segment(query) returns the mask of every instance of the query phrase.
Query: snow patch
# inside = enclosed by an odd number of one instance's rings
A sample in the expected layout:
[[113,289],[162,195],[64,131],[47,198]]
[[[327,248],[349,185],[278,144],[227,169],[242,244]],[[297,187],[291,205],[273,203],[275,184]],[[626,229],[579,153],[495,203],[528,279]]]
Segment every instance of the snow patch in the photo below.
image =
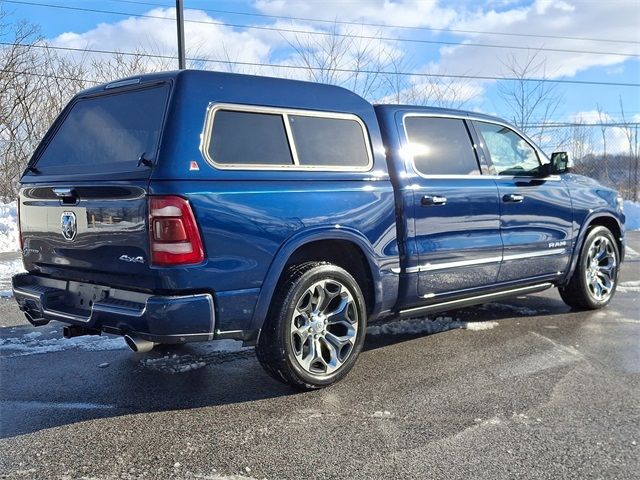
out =
[[625,259],[628,260],[635,260],[640,258],[640,253],[627,246],[625,250]]
[[439,317],[434,320],[427,318],[400,320],[378,325],[372,325],[367,328],[367,335],[401,335],[432,334],[458,328],[464,328],[464,322],[448,317]]
[[626,200],[624,202],[624,211],[626,219],[625,226],[626,230],[640,230],[640,203]]
[[635,293],[640,292],[640,281],[628,281],[626,282],[622,282],[616,287],[616,291],[618,292],[625,293],[630,293],[634,292]]
[[189,371],[196,370],[205,367],[207,364],[203,361],[194,361],[191,356],[183,356],[173,355],[152,359],[145,359],[140,361],[140,364],[144,367],[164,373],[185,373]]
[[0,262],[0,298],[7,298],[12,297],[13,293],[11,289],[11,280],[14,275],[25,271],[23,266],[22,259],[18,258],[7,262]]
[[221,475],[215,474],[209,475],[195,474],[193,478],[201,480],[257,480],[256,478],[238,474],[239,475]]
[[372,417],[377,418],[390,418],[391,416],[391,412],[386,410],[384,411],[377,411],[373,413]]
[[486,311],[487,310],[509,312],[513,312],[516,314],[524,316],[533,316],[538,315],[542,313],[546,313],[546,310],[536,310],[528,307],[518,306],[504,303],[493,302],[482,305],[479,308]]
[[19,250],[19,235],[17,221],[17,212],[16,201],[5,204],[0,203],[0,252],[11,252]]
[[404,335],[433,334],[455,329],[480,330],[486,330],[494,328],[499,325],[496,321],[474,322],[468,322],[450,317],[438,317],[434,319],[423,318],[394,321],[378,325],[372,325],[367,328],[367,335]]
[[123,338],[103,335],[101,336],[82,336],[69,339],[59,338],[41,338],[42,332],[31,332],[27,334],[14,337],[6,337],[0,339],[0,353],[9,357],[54,353],[73,349],[85,351],[102,351],[117,350],[126,348]]
[[70,410],[87,410],[110,409],[114,408],[114,405],[80,402],[54,402],[32,401],[8,401],[7,403],[23,408],[42,409],[51,410],[49,409]]
[[248,347],[242,347],[242,343],[238,341],[228,340],[220,340],[206,343],[196,344],[188,346],[195,352],[186,354],[168,354],[161,357],[142,359],[139,363],[142,367],[163,373],[176,374],[184,373],[200,369],[208,365],[224,363],[253,356],[253,349]]
[[463,328],[470,330],[476,331],[493,329],[499,325],[497,321],[487,321],[483,322],[467,322]]

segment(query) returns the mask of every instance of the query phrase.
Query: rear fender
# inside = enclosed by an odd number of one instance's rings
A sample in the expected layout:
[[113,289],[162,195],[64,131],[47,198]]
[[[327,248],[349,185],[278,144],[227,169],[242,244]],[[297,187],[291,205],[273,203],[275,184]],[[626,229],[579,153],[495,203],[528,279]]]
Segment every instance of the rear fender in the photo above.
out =
[[375,302],[372,309],[371,317],[375,317],[380,312],[382,293],[382,285],[380,273],[380,267],[373,249],[366,237],[356,230],[342,227],[338,229],[333,228],[320,228],[307,230],[300,232],[289,239],[280,247],[265,277],[254,312],[250,330],[255,338],[249,339],[248,341],[256,340],[268,313],[278,282],[291,255],[299,248],[308,243],[324,240],[341,240],[350,241],[360,248],[367,260],[373,279]]

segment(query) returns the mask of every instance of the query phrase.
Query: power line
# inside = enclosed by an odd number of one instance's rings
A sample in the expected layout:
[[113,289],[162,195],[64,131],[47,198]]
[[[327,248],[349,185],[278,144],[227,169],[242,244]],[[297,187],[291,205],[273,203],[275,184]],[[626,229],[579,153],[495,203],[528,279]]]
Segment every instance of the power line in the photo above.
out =
[[[352,35],[337,33],[261,26],[212,21],[190,20],[184,19],[185,23],[191,23],[232,27],[265,31],[273,31],[283,33],[289,33],[343,38],[398,42],[441,45],[486,48],[546,51],[560,53],[570,53],[632,57],[640,57],[640,54],[569,49],[505,45],[467,42],[460,42],[416,39],[361,35]],[[3,0],[7,3],[36,6],[50,8],[125,16],[132,17],[156,19],[175,22],[175,18],[168,18],[155,15],[139,14],[115,11],[58,5],[16,0]]]
[[[190,61],[197,62],[232,65],[289,69],[300,70],[324,71],[328,70],[340,73],[353,73],[377,75],[390,75],[435,78],[449,78],[471,80],[514,81],[523,82],[554,83],[582,85],[614,86],[627,87],[640,87],[640,83],[606,82],[597,81],[535,78],[520,78],[480,75],[448,74],[413,72],[397,72],[393,71],[339,68],[332,68],[328,69],[320,67],[267,63],[218,60],[203,58],[186,58]],[[119,55],[176,60],[178,56],[131,52],[127,52],[84,48],[66,47],[32,44],[13,44],[9,42],[0,42],[0,45],[7,46],[12,45],[76,52]]]
[[[640,44],[640,42],[627,40],[595,38],[589,37],[579,37],[555,35],[531,34],[503,32],[472,30],[445,28],[423,27],[389,24],[370,23],[364,22],[331,20],[303,17],[286,16],[224,10],[193,7],[193,9],[214,13],[256,17],[263,18],[293,20],[320,23],[359,26],[367,26],[379,28],[385,28],[452,33],[479,34],[505,36],[526,37],[571,40],[604,42],[609,43]],[[173,6],[140,1],[126,0],[108,0],[112,2],[168,8],[173,8]]]
[[76,77],[61,76],[53,74],[46,74],[28,71],[19,71],[7,69],[0,69],[0,73],[6,73],[18,75],[23,75],[39,77],[44,78],[52,78],[62,80],[76,81],[80,81],[90,83],[97,85],[105,82],[102,82]]
[[596,123],[562,122],[550,122],[548,123],[524,124],[523,126],[526,128],[554,128],[577,127],[633,127],[640,126],[640,123],[636,122],[618,122]]

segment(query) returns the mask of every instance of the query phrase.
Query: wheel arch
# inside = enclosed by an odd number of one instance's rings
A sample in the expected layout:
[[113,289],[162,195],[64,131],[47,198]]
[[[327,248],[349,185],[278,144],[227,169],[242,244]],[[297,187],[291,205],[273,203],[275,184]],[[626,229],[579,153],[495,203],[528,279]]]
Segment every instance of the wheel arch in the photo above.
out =
[[624,229],[618,218],[614,215],[608,212],[594,212],[584,221],[578,235],[574,248],[569,268],[562,280],[561,284],[566,284],[573,274],[578,262],[586,236],[591,229],[597,226],[604,226],[612,232],[619,250],[621,262],[624,258],[624,243],[623,239]]
[[382,295],[382,284],[380,276],[380,268],[374,251],[369,241],[359,231],[346,228],[325,228],[303,231],[290,238],[281,246],[273,260],[264,279],[254,311],[250,330],[255,338],[250,339],[249,342],[256,340],[259,331],[263,325],[277,287],[283,274],[290,265],[306,261],[328,261],[334,263],[348,271],[356,279],[363,293],[367,307],[367,313],[369,318],[375,317],[379,312]]

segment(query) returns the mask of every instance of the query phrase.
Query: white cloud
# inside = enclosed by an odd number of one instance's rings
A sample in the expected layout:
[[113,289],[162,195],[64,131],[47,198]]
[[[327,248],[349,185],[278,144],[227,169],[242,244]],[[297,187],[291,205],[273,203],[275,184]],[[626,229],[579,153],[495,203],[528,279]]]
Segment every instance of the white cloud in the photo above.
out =
[[[156,55],[177,56],[175,21],[175,9],[167,8],[157,8],[146,13],[150,18],[133,17],[114,23],[103,23],[84,33],[66,32],[53,39],[51,43],[56,46],[106,50],[115,50],[123,52],[143,51]],[[185,36],[188,56],[216,60],[258,63],[267,61],[275,43],[273,37],[268,41],[248,30],[240,31],[223,25],[215,24],[217,20],[200,10],[185,10],[185,19],[206,23],[185,22]],[[177,67],[176,62],[163,61],[171,68]],[[214,67],[220,68],[224,65],[211,63],[209,68]],[[104,59],[104,56],[96,54],[95,59]]]
[[455,20],[458,15],[456,9],[449,7],[440,7],[438,0],[400,0],[396,1],[382,0],[359,0],[344,2],[324,2],[320,9],[317,2],[288,2],[281,0],[259,0],[254,3],[255,8],[266,14],[319,19],[330,21],[358,21],[388,25],[425,26],[440,28],[445,27]]
[[[451,27],[457,29],[511,33],[521,35],[543,35],[547,36],[639,40],[637,23],[629,20],[640,15],[640,5],[634,0],[620,0],[615,3],[615,9],[610,2],[587,2],[544,0],[537,0],[528,6],[499,11],[478,11],[475,16],[453,23]],[[524,36],[499,36],[484,34],[467,34],[465,40],[469,42],[505,45],[530,48],[530,50],[483,48],[461,46],[441,49],[441,67],[452,72],[458,72],[462,69],[477,74],[499,76],[508,74],[503,64],[510,54],[522,61],[541,48],[611,52],[630,54],[640,54],[638,44],[628,43],[612,43],[561,38],[539,38]],[[544,51],[539,51],[546,61],[546,73],[550,78],[573,77],[577,73],[592,67],[620,65],[631,58],[626,56]]]
[[[320,9],[318,3],[280,0],[258,0],[253,4],[258,11],[272,15],[419,27],[556,36],[613,38],[640,40],[636,23],[630,20],[640,15],[640,4],[635,0],[621,0],[612,5],[606,2],[580,2],[576,0],[535,0],[527,4],[511,0],[496,0],[480,6],[474,3],[447,6],[435,0],[354,0],[347,2],[325,2]],[[638,45],[631,43],[607,43],[569,39],[516,36],[500,36],[478,33],[457,33],[446,36],[440,32],[288,20],[272,20],[258,25],[291,30],[316,31],[335,31],[341,34],[428,39],[456,39],[462,42],[506,45],[531,48],[531,50],[511,50],[465,46],[436,46],[383,40],[348,39],[348,50],[340,60],[338,69],[353,69],[365,46],[368,55],[373,56],[380,52],[402,64],[402,71],[464,75],[508,76],[504,63],[510,54],[521,62],[539,48],[607,51],[638,54]],[[303,63],[290,46],[298,40],[315,47],[314,54],[321,58],[325,37],[228,26],[212,23],[221,21],[201,10],[187,9],[185,19],[204,23],[185,22],[188,56],[221,61],[278,64]],[[162,18],[130,18],[113,23],[103,23],[84,33],[66,32],[52,40],[52,44],[65,47],[128,51],[143,50],[162,55],[176,55],[176,39],[174,22],[175,11],[171,8],[156,8],[145,14]],[[603,66],[613,72],[622,67],[629,57],[542,51],[539,56],[545,60],[546,73],[550,78],[570,77],[591,67]],[[440,82],[436,93],[449,100],[456,95],[470,103],[469,108],[475,108],[492,82],[462,81]],[[198,67],[304,79],[316,79],[307,71],[246,66],[233,66],[217,63],[201,63]],[[338,71],[332,81],[342,81],[349,89],[357,86],[352,74]],[[423,77],[409,77],[404,88],[417,88],[428,83]],[[390,92],[368,91],[369,99],[383,98]],[[177,61],[163,61],[164,68],[175,68]],[[448,97],[442,84],[455,86]],[[389,67],[389,63],[378,62],[377,67]],[[368,61],[368,68],[373,69],[376,61]],[[105,56],[93,55],[96,60]]]

